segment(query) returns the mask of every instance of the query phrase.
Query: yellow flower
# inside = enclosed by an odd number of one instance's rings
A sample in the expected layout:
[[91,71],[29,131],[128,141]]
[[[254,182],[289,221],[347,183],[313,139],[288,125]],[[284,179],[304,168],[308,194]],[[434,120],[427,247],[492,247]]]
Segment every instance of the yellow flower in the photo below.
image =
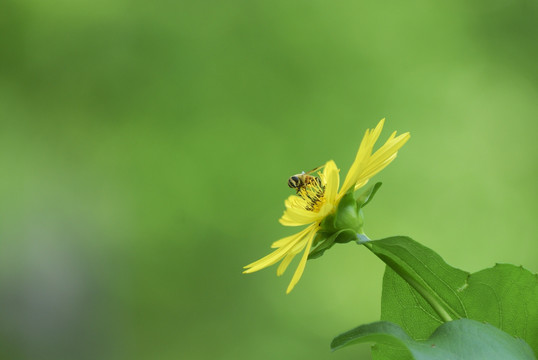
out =
[[284,226],[301,226],[308,225],[305,229],[293,235],[274,242],[271,247],[276,248],[274,252],[246,266],[244,273],[251,273],[272,265],[282,260],[277,269],[277,276],[282,275],[295,256],[304,250],[302,257],[287,289],[286,293],[290,292],[302,276],[314,238],[322,226],[322,222],[330,215],[334,214],[343,196],[364,186],[370,179],[394,160],[399,149],[410,139],[410,133],[404,133],[396,137],[396,132],[392,133],[388,140],[376,151],[372,154],[373,148],[383,128],[384,119],[382,119],[375,129],[367,130],[361,142],[355,159],[346,177],[342,186],[339,191],[339,170],[334,161],[330,160],[323,166],[323,173],[318,173],[320,181],[312,181],[301,187],[296,195],[291,195],[285,202],[286,209],[279,221]]

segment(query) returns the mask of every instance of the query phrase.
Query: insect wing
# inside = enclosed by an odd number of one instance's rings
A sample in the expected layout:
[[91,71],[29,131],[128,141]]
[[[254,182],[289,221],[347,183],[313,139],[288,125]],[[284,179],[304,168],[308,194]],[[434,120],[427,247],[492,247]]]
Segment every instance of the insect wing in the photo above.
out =
[[320,165],[322,166],[319,166],[305,173],[306,174],[310,174],[315,172],[323,168],[324,166],[325,165]]

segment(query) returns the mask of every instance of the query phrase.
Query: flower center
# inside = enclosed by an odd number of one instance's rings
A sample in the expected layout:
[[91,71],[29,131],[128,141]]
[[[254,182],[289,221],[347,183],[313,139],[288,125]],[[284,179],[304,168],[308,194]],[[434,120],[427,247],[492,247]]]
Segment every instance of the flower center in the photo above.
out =
[[318,212],[321,208],[324,202],[325,187],[326,186],[322,184],[321,179],[313,177],[311,181],[309,181],[303,186],[301,186],[297,193],[301,198],[305,200],[305,204],[304,208],[309,211]]

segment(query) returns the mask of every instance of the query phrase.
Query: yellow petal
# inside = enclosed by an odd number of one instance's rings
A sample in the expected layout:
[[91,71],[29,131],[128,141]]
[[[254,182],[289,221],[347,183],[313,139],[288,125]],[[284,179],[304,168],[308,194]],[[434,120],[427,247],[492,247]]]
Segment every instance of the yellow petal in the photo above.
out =
[[356,157],[347,174],[344,180],[344,182],[340,190],[339,194],[345,194],[349,188],[356,182],[356,178],[359,171],[360,166],[367,158],[366,148],[368,143],[369,131],[367,130],[359,147]]
[[393,154],[397,152],[410,138],[410,134],[408,132],[398,136],[397,138],[389,138],[382,147],[377,150],[371,157],[370,161],[373,162],[380,161],[381,159],[385,159],[389,157]]
[[[297,254],[298,253],[289,253],[282,261],[279,265],[277,269],[277,276],[281,276],[285,271],[293,259]],[[306,241],[305,244],[306,246]]]
[[382,131],[384,125],[385,119],[384,117],[383,119],[381,119],[376,127],[372,132],[371,139],[372,143],[371,145],[373,149],[373,146],[378,139]]
[[260,259],[252,263],[243,267],[246,269],[243,273],[251,273],[257,271],[274,264],[286,256],[294,247],[297,244],[318,225],[314,224],[310,226],[295,234],[282,239],[274,243],[273,245],[280,241],[279,248],[271,253]]
[[373,147],[378,138],[383,126],[384,118],[371,132],[367,131],[360,146],[355,160],[347,175],[343,185],[338,195],[338,199],[342,196],[352,187],[356,190],[366,184],[368,180],[387,166],[396,156],[399,149],[411,138],[408,132],[396,137],[396,132],[393,132],[385,143],[372,155]]
[[268,255],[244,267],[246,270],[242,273],[251,273],[272,265],[276,263],[286,256],[290,249],[298,242],[304,237],[304,230],[292,236],[293,239],[284,246],[279,248]]
[[282,225],[289,226],[300,226],[312,223],[318,220],[320,214],[310,211],[303,208],[295,207],[288,207],[285,211],[283,215],[279,220]]
[[300,235],[303,236],[309,231],[309,228],[306,228],[301,231],[300,232],[290,236],[283,238],[272,243],[271,248],[279,248],[287,245],[293,241],[296,237]]
[[306,248],[298,266],[296,270],[286,291],[287,294],[291,292],[294,287],[300,279],[303,273],[310,250],[314,236],[315,235],[317,231],[317,226],[316,229],[309,234],[308,234],[306,242],[307,242]]
[[[293,259],[297,254],[303,250],[307,243],[308,237],[306,237],[301,241],[297,242],[293,248],[289,250],[288,254],[286,256],[279,265],[277,269],[277,276],[281,276],[285,271]],[[314,231],[314,235],[316,233],[317,229],[316,227],[312,226],[307,229],[307,230],[312,231]]]
[[[276,263],[282,259],[287,253],[286,248],[280,248],[274,251],[270,254],[244,267],[246,270],[243,271],[243,273],[250,273],[255,272],[272,265]],[[294,245],[288,246],[290,247]]]
[[363,180],[359,182],[355,185],[355,189],[353,190],[356,190],[364,186],[368,183],[369,179],[365,179],[367,180]]
[[[306,244],[306,238],[302,240],[304,240],[305,241],[301,241],[295,244],[292,249],[290,249],[289,253],[292,254],[296,255],[297,254],[303,250]],[[310,231],[315,231],[312,229],[310,229]]]
[[357,183],[360,175],[363,171],[371,154],[374,145],[381,133],[385,119],[382,119],[373,131],[367,130],[360,145],[355,159],[345,178],[344,183],[338,195],[338,198],[342,196],[353,186]]
[[339,170],[334,162],[335,161],[330,160],[330,161],[326,163],[324,170],[324,177],[326,180],[325,196],[324,194],[326,204],[327,203],[334,204],[338,190],[339,184]]
[[362,172],[357,180],[359,182],[369,179],[375,175],[389,164],[396,158],[398,150],[408,141],[410,137],[410,133],[405,133],[389,141],[388,141],[370,157],[366,166]]
[[[390,157],[380,162],[373,163],[367,167],[364,171],[359,177],[357,185],[368,181],[371,178],[386,167],[387,166],[397,157],[397,152]],[[355,190],[359,188],[359,186],[356,186]]]

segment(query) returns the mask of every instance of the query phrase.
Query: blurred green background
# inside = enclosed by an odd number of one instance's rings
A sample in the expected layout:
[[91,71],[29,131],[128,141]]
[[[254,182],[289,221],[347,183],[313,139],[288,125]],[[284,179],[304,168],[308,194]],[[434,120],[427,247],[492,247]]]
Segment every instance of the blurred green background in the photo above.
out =
[[275,267],[244,276],[241,267],[267,254],[273,241],[297,231],[277,224],[290,191],[285,181],[292,174],[334,159],[346,174],[365,130],[387,117],[383,140],[394,130],[411,132],[412,138],[392,164],[374,179],[385,183],[366,213],[366,232],[373,238],[406,234],[439,252],[450,264],[473,272],[501,261],[520,264],[536,273],[537,266],[538,86],[538,2],[532,1],[485,0],[444,2],[418,1],[255,1],[249,0],[156,2],[120,0],[69,1],[3,0],[0,6],[0,358],[11,359],[370,359],[369,346],[361,345],[330,354],[329,344],[332,337],[357,325],[378,320],[383,266],[369,251],[351,244],[338,246],[318,260],[308,262],[304,276],[290,296],[284,293],[297,262],[279,279]]

